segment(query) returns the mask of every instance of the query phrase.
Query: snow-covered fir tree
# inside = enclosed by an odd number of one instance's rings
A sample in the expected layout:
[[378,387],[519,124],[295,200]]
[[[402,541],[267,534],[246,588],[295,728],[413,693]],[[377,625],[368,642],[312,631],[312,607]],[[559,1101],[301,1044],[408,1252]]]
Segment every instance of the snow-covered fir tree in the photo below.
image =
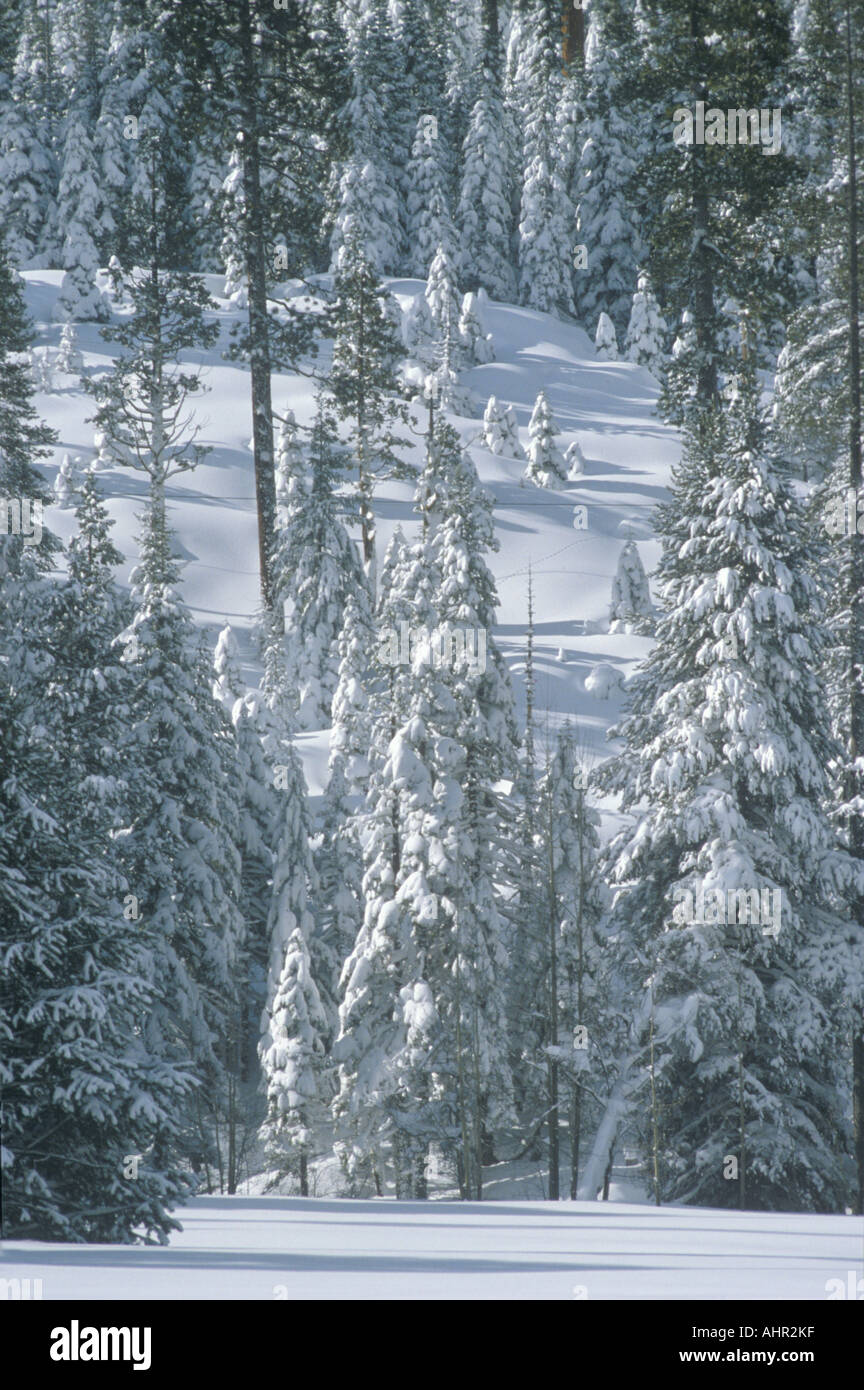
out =
[[512,405],[502,405],[495,396],[490,396],[483,418],[483,437],[486,447],[494,454],[523,461],[527,458],[519,440],[517,419]]
[[320,397],[309,445],[311,480],[307,491],[294,495],[288,527],[280,534],[274,568],[277,598],[291,604],[286,631],[290,679],[298,694],[298,725],[305,730],[329,726],[333,699],[338,677],[338,641],[348,596],[367,583],[354,545],[340,517],[336,490],[345,474],[345,450],[340,448],[330,405]]
[[652,289],[649,274],[644,270],[639,272],[636,292],[633,297],[625,344],[625,354],[629,361],[646,367],[656,376],[660,377],[667,328]]
[[492,335],[487,331],[484,316],[484,308],[489,299],[484,289],[475,293],[470,291],[463,297],[459,321],[459,334],[469,363],[484,364],[494,361],[495,355]]
[[567,471],[564,459],[555,441],[560,432],[551,409],[545,390],[541,390],[537,396],[528,427],[529,437],[528,464],[523,477],[539,486],[545,487],[567,480]]
[[633,68],[639,60],[632,49],[633,12],[620,0],[606,0],[601,6],[591,6],[586,54],[586,81],[580,155],[573,196],[578,206],[578,235],[573,239],[586,247],[587,265],[575,274],[578,313],[586,326],[594,323],[601,312],[608,315],[620,335],[626,331],[637,272],[645,260],[644,207],[646,200],[639,183],[647,151],[647,124],[642,106],[634,96]]
[[56,370],[77,377],[81,375],[84,365],[83,357],[78,344],[77,332],[74,323],[68,322],[63,325],[61,333],[61,338],[55,362]]
[[604,312],[599,315],[595,332],[595,349],[599,358],[613,361],[619,358],[617,338],[614,324],[609,316]]
[[610,610],[610,632],[651,632],[653,625],[653,609],[648,582],[636,542],[629,538],[622,548],[613,582]]
[[299,432],[293,411],[287,408],[279,424],[276,452],[276,484],[277,526],[281,531],[288,526],[294,508],[308,485],[308,465],[298,436]]
[[407,241],[409,252],[406,268],[409,275],[424,279],[440,245],[452,257],[456,250],[456,238],[448,206],[447,191],[447,174],[437,118],[424,113],[418,119],[411,157],[407,172],[409,184],[407,200]]
[[[664,550],[658,576],[665,612],[657,627],[657,643],[634,688],[631,708],[619,730],[626,750],[598,774],[604,786],[618,791],[634,820],[614,840],[609,859],[618,947],[631,961],[631,988],[644,998],[634,1015],[633,1034],[651,1101],[649,1135],[657,1198],[765,1208],[829,1209],[841,1199],[846,1128],[837,1090],[836,1004],[826,984],[844,935],[836,911],[854,876],[822,811],[830,751],[818,676],[827,640],[814,581],[805,568],[811,551],[801,506],[773,467],[752,372],[741,381],[728,411],[703,418],[676,473],[673,501],[661,510]],[[737,1183],[724,1177],[725,1156],[735,1155]]]
[[[0,852],[0,943],[3,984],[0,990],[0,1027],[2,1035],[4,1230],[21,1238],[129,1243],[148,1236],[164,1243],[176,1224],[168,1212],[190,1189],[175,1163],[176,1116],[191,1088],[191,1078],[153,1054],[140,1029],[155,1000],[148,986],[148,954],[123,917],[124,880],[109,846],[124,769],[112,736],[118,725],[110,646],[123,611],[110,574],[120,557],[110,542],[108,519],[91,483],[82,494],[67,581],[54,588],[42,577],[58,544],[46,531],[37,546],[16,533],[0,535],[0,579],[3,661],[0,665],[0,704],[4,731]],[[53,437],[34,416],[26,370],[27,327],[17,279],[0,256],[0,422],[0,493],[41,503],[49,501],[34,467]],[[129,1181],[128,1153],[139,1154],[138,1182]]]
[[510,238],[512,218],[509,162],[503,105],[488,76],[474,106],[462,153],[462,173],[456,217],[460,233],[461,269],[464,283],[471,288],[484,288],[493,298],[506,301],[515,298],[515,278],[510,255]]

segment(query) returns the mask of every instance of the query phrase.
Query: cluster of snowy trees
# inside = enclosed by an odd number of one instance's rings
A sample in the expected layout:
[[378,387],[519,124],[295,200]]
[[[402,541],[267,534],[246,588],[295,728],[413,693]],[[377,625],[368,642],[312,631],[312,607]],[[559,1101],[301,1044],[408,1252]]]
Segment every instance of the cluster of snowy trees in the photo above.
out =
[[[47,527],[38,546],[14,529],[0,533],[0,1010],[4,1217],[8,1234],[75,1240],[168,1239],[174,1207],[197,1181],[235,1191],[263,1138],[269,1169],[309,1192],[313,1161],[336,1151],[349,1189],[426,1196],[433,1155],[467,1198],[481,1195],[484,1167],[501,1157],[546,1157],[550,1195],[596,1195],[623,1143],[644,1154],[656,1199],[821,1211],[864,1206],[864,553],[856,534],[829,545],[808,513],[862,478],[858,162],[862,81],[853,42],[861,0],[821,1],[748,8],[748,45],[719,44],[729,0],[595,0],[583,51],[562,72],[559,5],[551,1],[219,0],[202,7],[137,0],[17,0],[0,19],[0,209],[9,244],[0,257],[0,497],[50,502],[39,467],[55,438],[33,412],[34,375],[17,267],[62,267],[61,316],[98,322],[116,350],[112,371],[88,377],[101,458],[142,472],[149,487],[130,592],[112,579],[119,560],[94,468],[63,466],[56,497],[77,519],[65,557]],[[625,355],[663,377],[662,408],[686,444],[659,526],[663,549],[653,606],[635,542],[625,544],[612,595],[611,629],[651,633],[655,647],[632,684],[615,755],[589,776],[574,728],[538,740],[529,640],[526,725],[519,729],[509,674],[495,642],[494,526],[473,460],[446,416],[476,413],[459,373],[495,355],[484,312],[489,295],[585,323],[604,359]],[[206,452],[187,422],[201,376],[181,355],[217,342],[203,271],[217,271],[246,320],[230,351],[249,362],[262,590],[259,684],[246,683],[230,628],[208,653],[181,598],[165,486]],[[667,106],[710,89],[721,106],[795,106],[802,132],[776,160],[735,148],[674,147]],[[541,487],[578,472],[541,391],[522,450],[511,408],[489,399],[482,440]],[[749,911],[682,923],[674,903],[704,892],[780,894],[782,927],[767,935]],[[273,408],[273,371],[314,360],[323,339],[328,363],[310,427]],[[414,480],[417,534],[377,545],[374,490],[384,476]],[[312,817],[295,732],[331,728],[330,778],[319,814]],[[375,633],[408,622],[430,634],[405,666],[379,661]],[[487,663],[437,662],[432,652],[465,627],[488,633]],[[620,798],[621,829],[603,849],[593,788]],[[381,283],[392,273],[427,280],[406,317]],[[415,477],[401,445],[423,403],[425,462]],[[315,275],[316,313],[300,314],[285,285]],[[72,330],[65,331],[60,371],[81,370]],[[766,371],[777,372],[773,411],[761,400]]]

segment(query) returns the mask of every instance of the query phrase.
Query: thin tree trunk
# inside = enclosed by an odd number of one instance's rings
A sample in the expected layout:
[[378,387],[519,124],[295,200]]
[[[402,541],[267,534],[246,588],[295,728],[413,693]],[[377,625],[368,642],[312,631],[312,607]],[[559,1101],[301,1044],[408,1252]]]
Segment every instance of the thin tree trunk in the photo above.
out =
[[[714,277],[709,239],[709,199],[705,181],[704,148],[694,142],[690,147],[691,180],[694,235],[692,257],[693,288],[692,293],[693,324],[699,356],[699,367],[697,379],[697,398],[704,407],[714,404],[718,398],[718,383],[714,321]],[[690,32],[694,63],[693,73],[698,72],[698,51],[703,39],[697,2],[690,7]],[[708,100],[708,90],[700,83],[696,90],[697,100]]]
[[258,519],[259,561],[262,599],[265,611],[272,611],[279,623],[282,608],[276,603],[273,589],[272,556],[276,522],[276,500],[273,443],[273,419],[271,385],[270,329],[267,308],[266,248],[261,190],[258,93],[260,81],[254,43],[250,0],[241,0],[238,12],[245,109],[242,138],[244,212],[243,240],[248,286],[248,323],[249,327],[255,488]]
[[[551,797],[547,795],[547,839],[549,851],[549,1041],[553,1049],[557,1049],[559,1039],[558,1028],[557,897],[554,858],[554,829],[551,812]],[[548,1059],[549,1101],[549,1200],[558,1201],[560,1197],[559,1114],[559,1061],[554,1050]]]
[[659,1157],[659,1128],[655,1076],[654,1025],[654,995],[652,981],[651,990],[650,1045],[650,1085],[651,1107],[652,1137],[652,1169],[655,1205],[660,1206]]

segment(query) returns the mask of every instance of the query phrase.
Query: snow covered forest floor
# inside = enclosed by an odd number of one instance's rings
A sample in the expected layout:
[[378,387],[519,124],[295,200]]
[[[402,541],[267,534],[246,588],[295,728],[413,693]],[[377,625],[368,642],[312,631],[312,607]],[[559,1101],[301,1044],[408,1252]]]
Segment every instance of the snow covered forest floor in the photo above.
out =
[[[589,763],[609,755],[606,730],[620,714],[622,680],[651,647],[648,637],[608,632],[611,587],[626,536],[637,538],[644,567],[650,574],[660,553],[651,531],[651,512],[663,496],[670,467],[680,452],[677,434],[653,413],[659,386],[648,371],[625,361],[601,361],[584,329],[527,308],[491,303],[486,313],[497,360],[462,373],[461,380],[478,402],[475,418],[451,417],[476,464],[480,481],[494,498],[499,554],[488,557],[501,601],[494,635],[510,668],[520,714],[524,712],[523,681],[529,564],[534,588],[536,707],[539,728],[554,731],[567,718],[577,720]],[[194,471],[181,475],[167,487],[169,522],[177,533],[183,558],[182,595],[213,642],[227,620],[235,631],[249,684],[260,681],[250,637],[259,602],[255,503],[252,486],[248,370],[223,358],[232,325],[245,316],[222,298],[223,276],[205,276],[208,291],[220,304],[220,339],[210,351],[183,354],[184,359],[203,364],[207,393],[193,404],[210,454]],[[546,489],[519,486],[526,463],[493,455],[482,444],[482,414],[490,395],[514,406],[524,448],[529,419],[540,388],[545,388],[562,436],[557,440],[561,453],[577,441],[586,457],[583,477]],[[57,374],[54,392],[35,396],[40,415],[59,431],[54,468],[67,453],[87,466],[94,456],[92,404],[74,378]],[[138,520],[147,494],[147,476],[109,465],[98,474],[116,524],[112,537],[127,559],[123,582],[137,559]],[[54,315],[63,272],[25,271],[27,308],[35,323],[37,347],[58,347],[62,330]],[[376,493],[377,548],[382,556],[397,524],[410,540],[420,528],[412,503],[413,483],[381,482]],[[302,427],[311,424],[316,383],[298,375],[274,374],[273,397],[278,410],[291,409]],[[312,798],[320,794],[327,775],[327,730],[297,737]],[[78,336],[87,374],[106,370],[113,360],[96,324],[79,324]],[[45,522],[65,541],[75,532],[73,512],[51,508]],[[421,280],[385,280],[404,308],[425,286]],[[417,466],[422,465],[422,439],[405,456]],[[592,695],[584,683],[600,667],[599,689]],[[574,508],[586,507],[582,526],[574,525]]]
[[731,1300],[824,1300],[851,1286],[861,1279],[864,1226],[859,1218],[652,1207],[628,1202],[546,1204],[506,1197],[489,1203],[327,1200],[265,1196],[201,1197],[177,1214],[184,1227],[167,1248],[78,1247],[8,1241],[0,1269],[5,1277],[41,1279],[43,1299],[236,1300]]

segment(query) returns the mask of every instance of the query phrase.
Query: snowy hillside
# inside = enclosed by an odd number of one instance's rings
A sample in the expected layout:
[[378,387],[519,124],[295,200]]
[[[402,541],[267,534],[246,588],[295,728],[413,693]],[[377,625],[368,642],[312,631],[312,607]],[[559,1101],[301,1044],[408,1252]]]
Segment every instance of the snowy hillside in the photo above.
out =
[[[524,307],[492,303],[486,313],[497,360],[465,372],[462,379],[478,403],[474,418],[450,417],[475,461],[480,479],[494,499],[498,553],[489,559],[501,601],[495,633],[513,675],[518,700],[524,704],[522,688],[529,565],[534,582],[538,726],[555,729],[565,717],[575,718],[591,760],[608,756],[605,732],[620,710],[620,691],[601,682],[601,697],[587,692],[584,684],[597,665],[608,664],[623,678],[650,647],[646,638],[608,632],[612,583],[625,539],[634,537],[649,574],[659,553],[650,522],[679,449],[676,433],[653,413],[659,386],[649,372],[628,362],[601,360],[582,328]],[[231,328],[243,315],[222,299],[223,277],[208,276],[207,287],[220,304],[220,343],[212,352],[184,354],[203,365],[207,393],[194,405],[210,454],[199,467],[168,485],[169,519],[181,542],[183,596],[213,643],[226,620],[236,630],[251,684],[259,675],[248,635],[259,604],[248,369],[222,359]],[[546,390],[560,430],[562,453],[576,440],[585,456],[584,474],[561,486],[542,489],[523,483],[524,463],[495,456],[484,446],[482,414],[490,395],[514,406],[524,447],[532,408],[541,387]],[[89,465],[95,455],[91,401],[71,378],[56,374],[56,390],[36,397],[39,412],[60,432],[48,478],[53,482],[64,453]],[[129,561],[117,575],[125,582],[136,555],[137,520],[147,493],[146,476],[108,465],[99,477],[117,524],[113,537]],[[62,330],[54,317],[62,272],[27,271],[27,305],[35,322],[37,347],[58,347]],[[380,555],[398,524],[409,539],[419,530],[409,484],[383,483],[375,496]],[[315,383],[303,376],[274,376],[274,406],[291,409],[302,426],[313,420]],[[82,323],[77,332],[87,375],[107,368],[112,356],[96,325]],[[299,739],[312,794],[318,793],[326,773],[326,739],[304,733]],[[404,309],[423,288],[423,281],[385,281]],[[65,540],[73,533],[73,515],[56,507],[45,520]],[[409,458],[419,467],[423,450],[419,441]],[[326,367],[326,356],[315,363],[316,372]]]

